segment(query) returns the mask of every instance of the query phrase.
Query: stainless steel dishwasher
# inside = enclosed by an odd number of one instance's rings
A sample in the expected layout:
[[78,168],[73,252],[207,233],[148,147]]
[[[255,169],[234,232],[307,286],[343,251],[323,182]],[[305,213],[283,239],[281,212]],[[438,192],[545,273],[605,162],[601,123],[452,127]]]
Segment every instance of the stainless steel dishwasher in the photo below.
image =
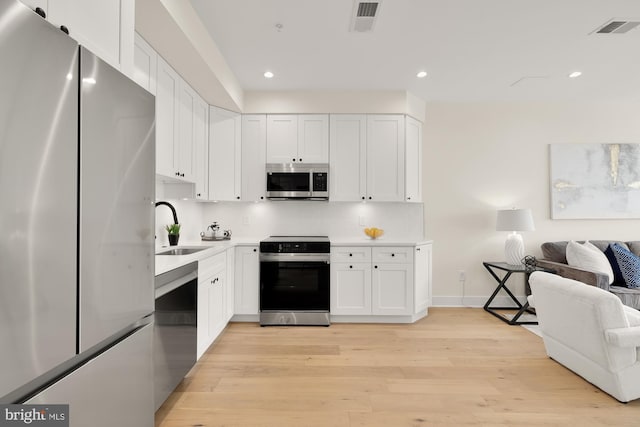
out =
[[194,262],[158,275],[155,279],[155,313],[153,354],[154,360],[154,392],[155,410],[157,410],[194,365],[197,358],[197,271],[198,263]]

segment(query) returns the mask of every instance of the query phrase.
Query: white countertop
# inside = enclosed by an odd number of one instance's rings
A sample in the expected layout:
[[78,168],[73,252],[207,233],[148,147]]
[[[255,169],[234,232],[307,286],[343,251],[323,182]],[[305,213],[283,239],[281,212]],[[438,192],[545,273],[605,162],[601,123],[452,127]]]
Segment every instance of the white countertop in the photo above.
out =
[[383,236],[375,239],[372,239],[367,237],[357,238],[330,238],[331,245],[334,246],[413,246],[432,243],[432,240],[421,240],[403,239],[387,238]]
[[[184,255],[155,255],[155,274],[158,275],[192,262],[201,260],[218,254],[225,251],[229,248],[239,246],[254,246],[259,244],[266,236],[258,238],[232,238],[231,240],[215,241],[208,241],[184,242],[177,246],[156,248],[156,254],[165,251],[176,248],[181,248],[206,247],[206,249],[192,254]],[[342,238],[330,237],[331,246],[413,246],[432,243],[432,240],[419,240],[387,238],[383,236],[376,239],[371,239],[367,237],[357,238]]]
[[184,255],[155,255],[155,275],[158,275],[192,262],[204,259],[225,251],[229,248],[239,246],[247,246],[258,245],[260,239],[245,239],[241,238],[235,239],[230,240],[214,241],[207,241],[185,242],[177,246],[169,246],[156,248],[156,254],[176,248],[184,248],[205,247],[206,249],[192,254]]

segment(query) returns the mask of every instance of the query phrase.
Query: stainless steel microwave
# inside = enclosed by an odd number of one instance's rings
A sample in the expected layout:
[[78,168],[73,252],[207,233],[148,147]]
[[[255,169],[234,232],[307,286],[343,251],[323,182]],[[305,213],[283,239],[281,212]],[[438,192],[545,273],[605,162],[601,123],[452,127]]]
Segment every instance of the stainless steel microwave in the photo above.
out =
[[276,200],[295,199],[328,200],[329,196],[328,178],[329,172],[329,164],[266,164],[266,176],[267,198]]

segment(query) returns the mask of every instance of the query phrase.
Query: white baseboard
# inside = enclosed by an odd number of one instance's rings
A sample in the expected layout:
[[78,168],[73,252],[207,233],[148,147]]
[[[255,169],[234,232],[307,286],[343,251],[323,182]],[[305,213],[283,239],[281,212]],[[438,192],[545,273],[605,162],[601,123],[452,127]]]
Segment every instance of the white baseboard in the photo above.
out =
[[[483,307],[489,297],[487,296],[467,296],[463,297],[459,296],[433,296],[432,300],[433,302],[433,307]],[[493,307],[515,307],[515,305],[509,296],[497,296],[493,301],[491,305]],[[515,296],[523,305],[526,300],[526,296]]]

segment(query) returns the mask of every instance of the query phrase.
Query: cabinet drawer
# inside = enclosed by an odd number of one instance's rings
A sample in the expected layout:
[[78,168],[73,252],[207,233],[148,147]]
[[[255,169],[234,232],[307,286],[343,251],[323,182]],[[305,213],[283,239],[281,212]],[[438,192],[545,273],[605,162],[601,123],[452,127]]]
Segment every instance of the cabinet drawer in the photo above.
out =
[[406,264],[413,263],[413,247],[374,247],[372,250],[372,263],[402,263]]
[[371,247],[331,247],[331,262],[334,263],[349,262],[353,263],[358,262],[371,262]]
[[198,275],[199,279],[205,279],[210,277],[221,271],[226,271],[226,253],[224,252],[214,256],[200,260],[198,263]]

